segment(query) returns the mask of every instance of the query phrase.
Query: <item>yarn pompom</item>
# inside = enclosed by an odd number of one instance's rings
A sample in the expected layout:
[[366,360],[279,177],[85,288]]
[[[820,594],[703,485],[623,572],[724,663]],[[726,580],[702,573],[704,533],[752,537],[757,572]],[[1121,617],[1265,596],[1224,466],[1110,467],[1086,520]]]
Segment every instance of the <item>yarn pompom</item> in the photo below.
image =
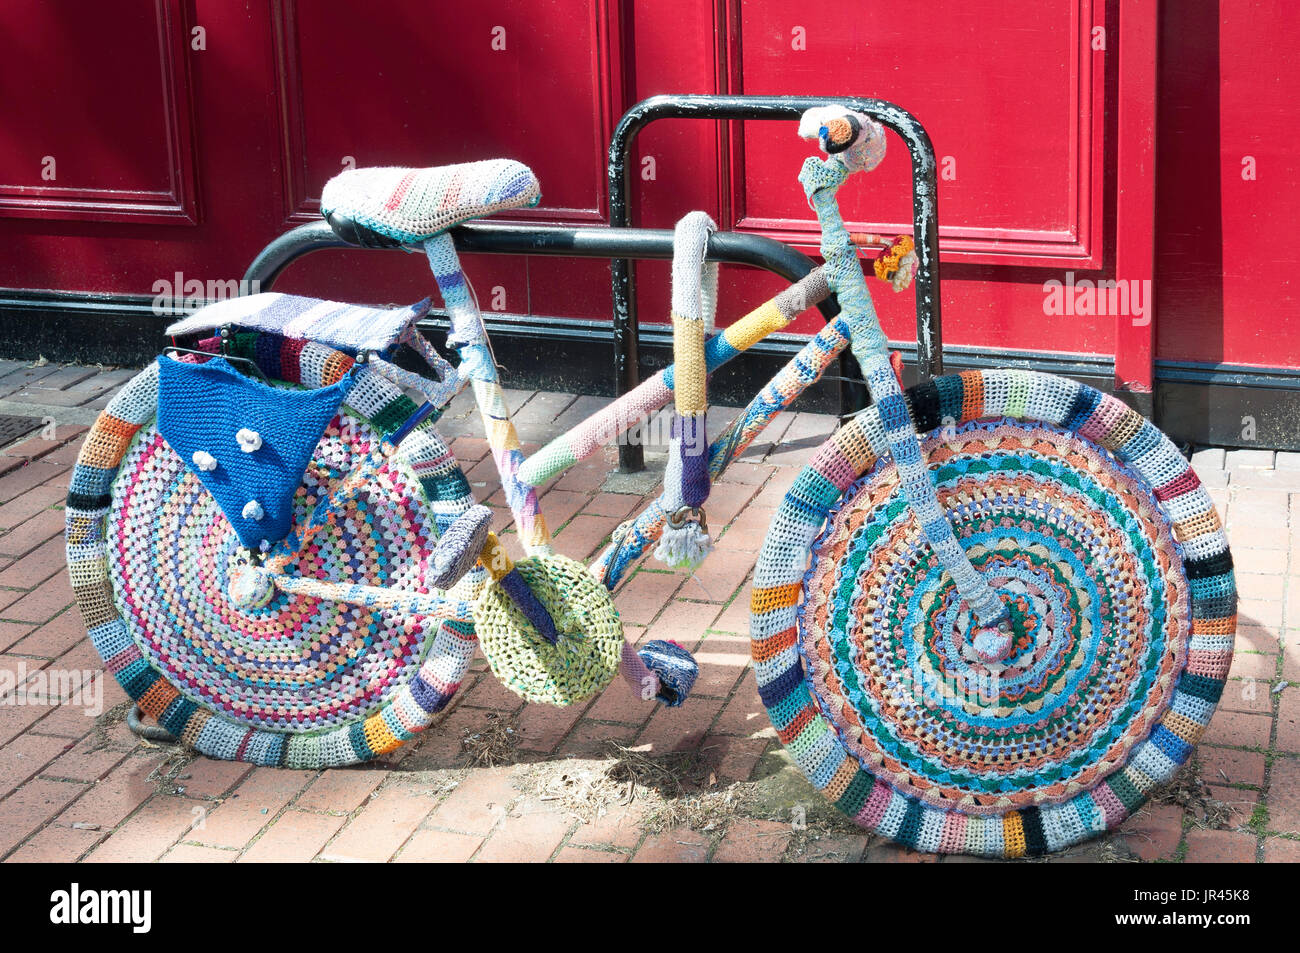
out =
[[656,559],[670,567],[694,570],[708,555],[712,549],[712,541],[708,533],[696,521],[687,521],[681,527],[666,526],[654,554]]
[[237,606],[247,609],[261,608],[269,604],[276,590],[269,572],[259,567],[243,565],[232,567],[228,583],[230,600]]

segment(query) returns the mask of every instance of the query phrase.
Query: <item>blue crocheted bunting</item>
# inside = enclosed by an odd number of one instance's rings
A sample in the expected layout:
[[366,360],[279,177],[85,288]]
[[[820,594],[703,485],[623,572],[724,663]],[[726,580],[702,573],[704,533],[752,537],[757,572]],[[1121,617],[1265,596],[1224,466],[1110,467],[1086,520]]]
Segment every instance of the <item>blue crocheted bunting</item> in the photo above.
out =
[[[330,387],[308,390],[291,390],[272,387],[242,375],[220,356],[198,365],[160,356],[157,424],[160,434],[214,498],[244,546],[252,547],[285,539],[293,525],[292,501],[316,446],[353,384],[352,373]],[[260,435],[261,447],[248,453],[242,449],[235,435],[244,428]],[[215,469],[204,471],[192,459],[199,450],[211,455],[218,462]],[[243,516],[245,506],[255,500],[263,510],[260,520]]]

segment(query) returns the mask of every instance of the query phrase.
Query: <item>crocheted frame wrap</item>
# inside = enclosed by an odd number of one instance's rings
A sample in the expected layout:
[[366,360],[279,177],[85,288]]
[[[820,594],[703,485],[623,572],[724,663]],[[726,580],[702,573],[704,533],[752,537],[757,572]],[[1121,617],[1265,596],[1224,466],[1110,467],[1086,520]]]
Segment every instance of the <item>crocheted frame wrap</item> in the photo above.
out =
[[[1036,690],[1008,699],[1002,683],[978,705],[962,709],[970,695],[932,696],[925,690],[952,674],[938,668],[977,670],[979,662],[945,632],[971,625],[901,497],[884,427],[874,407],[845,425],[822,446],[785,496],[760,553],[751,598],[751,645],[759,692],[777,733],[814,786],[858,824],[921,851],[1015,857],[1060,850],[1117,826],[1186,762],[1214,712],[1231,663],[1236,624],[1235,587],[1229,549],[1212,502],[1182,455],[1157,428],[1121,402],[1075,381],[1024,371],[990,370],[945,377],[908,390],[908,406],[928,452],[947,512],[972,556],[1036,584],[1033,573],[1056,575],[1013,612],[1018,631],[1060,631],[1066,619],[1089,638],[1064,637],[1059,656],[1046,660]],[[1010,746],[1005,759],[980,760],[1023,722],[1031,739],[1045,739],[1030,769],[1011,764],[1022,752]],[[1111,683],[1086,682],[1114,658],[1126,696],[1116,702]],[[875,690],[900,672],[921,679],[893,695]],[[961,735],[939,719],[951,712],[959,726],[982,725],[984,741]],[[1088,663],[1080,644],[1090,641],[1105,650]],[[1041,650],[1031,638],[1019,650],[1026,660]],[[1109,553],[1104,558],[1074,559],[1071,550]],[[1018,540],[999,554],[1000,536]],[[1113,597],[1115,605],[1086,605]]]
[[[259,695],[248,665],[223,682],[176,657],[172,671],[165,661],[168,646],[198,645],[190,662],[222,650],[221,637],[236,642],[256,635],[266,616],[229,614],[220,618],[227,629],[216,635],[194,625],[195,615],[176,616],[177,597],[212,601],[225,599],[219,587],[203,578],[204,567],[177,565],[162,576],[145,558],[126,567],[137,538],[175,539],[174,525],[190,528],[194,512],[168,527],[116,524],[113,518],[126,494],[139,492],[147,520],[149,494],[184,489],[192,501],[204,497],[201,487],[156,432],[158,367],[156,363],[127,383],[101,414],[81,448],[68,495],[66,521],[67,560],[73,591],[92,643],[129,697],[177,738],[213,758],[309,769],[363,762],[396,747],[427,726],[457,690],[475,650],[469,605],[487,579],[482,569],[474,569],[444,598],[439,614],[420,617],[334,605],[344,625],[371,629],[364,642],[324,652],[320,642],[303,647],[298,669],[280,665],[286,681],[299,675],[300,696],[274,684],[280,704],[296,700],[315,713],[322,688],[343,695],[349,707],[336,715],[327,711],[293,724],[292,712],[250,710]],[[467,481],[429,419],[404,438],[367,495],[374,509],[352,511],[347,550],[355,574],[420,573],[411,551],[425,549],[474,502]],[[362,370],[345,405],[349,424],[336,417],[308,472],[340,466],[340,431],[354,431],[361,447],[393,435],[418,409],[400,390],[370,371]],[[283,380],[312,387],[326,386],[348,372],[353,360],[322,345],[254,333],[231,343]],[[393,678],[386,682],[347,668],[347,654],[385,661],[367,650],[383,639]],[[284,595],[279,615],[311,619],[318,600]],[[145,458],[162,461],[171,482],[123,468],[124,461]],[[369,545],[367,512],[389,529],[395,523],[408,529]],[[129,594],[114,586],[128,571],[143,583]],[[137,608],[131,624],[123,616],[124,598]],[[219,537],[222,520],[208,514],[213,538]],[[339,690],[334,668],[341,663],[345,685]],[[164,518],[163,502],[155,502],[154,522]],[[421,589],[420,579],[403,577],[402,582]]]

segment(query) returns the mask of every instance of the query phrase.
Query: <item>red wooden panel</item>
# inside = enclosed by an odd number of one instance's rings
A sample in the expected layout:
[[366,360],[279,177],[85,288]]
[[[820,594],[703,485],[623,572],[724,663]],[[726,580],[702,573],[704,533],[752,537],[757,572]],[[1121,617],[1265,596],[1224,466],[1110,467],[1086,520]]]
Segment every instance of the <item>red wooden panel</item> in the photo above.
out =
[[1160,306],[1156,356],[1163,359],[1300,367],[1300,306],[1293,277],[1300,269],[1300,244],[1296,240],[1296,224],[1300,219],[1300,169],[1293,144],[1300,125],[1300,75],[1293,64],[1300,36],[1296,5],[1285,0],[1251,0],[1229,4],[1162,4],[1156,279]]
[[1156,136],[1158,0],[1131,0],[1121,10],[1118,78],[1118,182],[1115,268],[1118,279],[1131,289],[1145,288],[1143,307],[1115,315],[1116,341],[1115,386],[1131,392],[1151,394],[1154,389],[1154,336],[1156,321],[1153,280],[1154,265],[1157,143]]
[[54,4],[32,0],[10,0],[0,7],[0,35],[6,38],[0,69],[0,216],[191,224],[195,220],[192,148],[184,51],[190,38],[179,0],[132,0],[114,4],[77,0]]
[[367,5],[364,16],[347,0],[323,0],[307,4],[283,0],[276,3],[276,41],[285,138],[288,213],[296,220],[315,218],[322,184],[350,163],[357,165],[434,165],[507,155],[529,164],[543,185],[543,206],[515,217],[570,221],[598,221],[605,203],[604,147],[621,100],[620,71],[609,61],[619,43],[617,18],[607,0],[538,0],[528,3],[429,4],[420,0]]
[[[704,210],[725,227],[722,205],[725,190],[724,125],[713,121],[674,119],[652,123],[637,135],[629,162],[632,171],[632,224],[643,227],[670,228],[689,211]],[[635,44],[629,105],[656,94],[694,92],[718,92],[726,60],[725,48],[720,47],[717,35],[723,12],[717,3],[665,3],[660,0],[633,0],[627,30]],[[670,283],[666,264],[636,263],[638,314],[645,323],[669,322]]]
[[[1014,6],[953,0],[908,5],[904,16],[893,15],[897,5],[879,3],[852,12],[833,0],[807,0],[795,7],[783,3],[731,1],[733,89],[749,93],[848,94],[876,96],[904,105],[926,125],[940,159],[941,244],[947,256],[982,262],[1095,267],[1100,263],[1102,53],[1090,50],[1092,28],[1104,25],[1102,5],[1091,0],[1054,0]],[[791,240],[809,240],[809,218],[800,191],[788,184],[806,149],[787,128],[747,123],[732,176],[736,184],[735,224]],[[908,156],[896,139],[856,211],[857,224],[872,231],[901,231],[910,220]]]

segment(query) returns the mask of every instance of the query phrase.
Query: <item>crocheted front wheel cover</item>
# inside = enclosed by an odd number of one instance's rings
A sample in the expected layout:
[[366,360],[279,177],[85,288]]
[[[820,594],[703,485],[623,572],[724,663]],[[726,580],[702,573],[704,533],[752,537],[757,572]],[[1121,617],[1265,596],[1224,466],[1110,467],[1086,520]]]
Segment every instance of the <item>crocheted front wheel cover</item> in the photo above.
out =
[[[483,571],[462,580],[444,614],[411,614],[276,592],[265,606],[242,607],[230,596],[229,581],[240,542],[212,497],[161,437],[155,425],[159,371],[154,363],[117,394],[88,434],[74,471],[67,505],[67,554],[72,586],[91,640],[127,694],[177,738],[210,757],[300,768],[332,767],[366,760],[394,748],[428,725],[454,694],[474,653],[474,637],[468,606]],[[472,503],[467,483],[433,427],[421,425],[288,570],[301,577],[422,591],[439,531],[435,516],[447,523]],[[300,527],[319,499],[357,465],[383,433],[380,413],[364,414],[346,405],[324,432],[294,502],[295,523]],[[378,409],[404,397],[373,382],[363,397]]]
[[498,681],[528,701],[564,706],[595,696],[607,686],[619,670],[624,640],[622,626],[609,591],[590,574],[584,565],[560,554],[527,557],[514,566],[553,620],[559,637],[554,646],[541,636],[498,582],[489,583],[473,606],[473,620],[481,649]]
[[973,648],[977,625],[908,510],[895,468],[871,449],[888,447],[878,414],[865,412],[835,433],[796,480],[775,516],[756,569],[750,634],[760,696],[785,746],[816,788],[861,825],[917,850],[1013,857],[1057,851],[1116,826],[1184,764],[1214,712],[1231,662],[1236,618],[1231,557],[1212,502],[1182,455],[1156,427],[1118,400],[1076,382],[1037,373],[995,370],[944,377],[906,393],[940,501],[972,563],[988,577],[1011,611],[1014,645],[1003,662],[986,663]]

